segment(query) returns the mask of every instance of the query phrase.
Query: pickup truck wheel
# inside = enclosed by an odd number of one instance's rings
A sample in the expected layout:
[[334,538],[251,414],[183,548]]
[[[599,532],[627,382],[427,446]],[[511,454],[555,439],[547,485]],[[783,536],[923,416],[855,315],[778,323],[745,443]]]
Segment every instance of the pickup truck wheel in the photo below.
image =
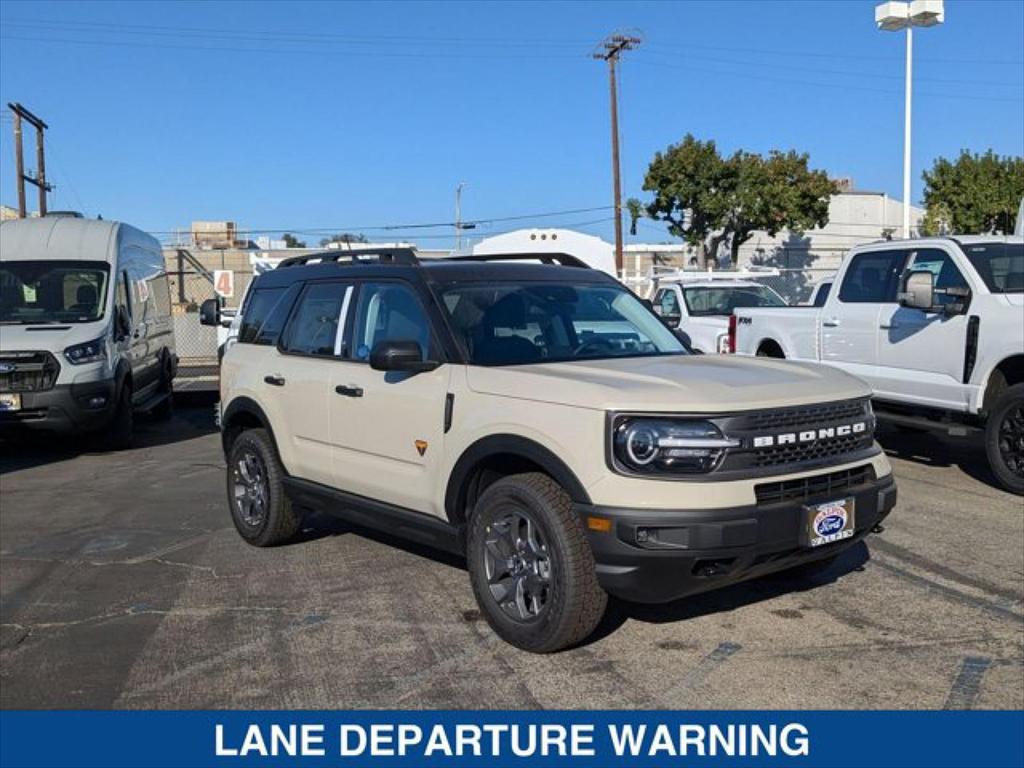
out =
[[985,436],[986,452],[989,463],[1000,484],[1006,489],[1019,495],[1024,495],[1024,384],[1018,384],[1007,388],[1000,394],[993,405],[986,423]]
[[542,654],[557,651],[582,641],[593,632],[604,613],[608,598],[597,582],[593,557],[568,495],[555,481],[542,473],[527,473],[499,479],[480,496],[469,522],[467,556],[471,582],[478,605],[493,630],[506,641],[523,650]]
[[282,482],[284,474],[269,434],[263,428],[244,431],[230,447],[227,463],[227,492],[233,522],[240,535],[250,544],[260,547],[277,545],[293,537],[301,525],[301,517],[285,494]]

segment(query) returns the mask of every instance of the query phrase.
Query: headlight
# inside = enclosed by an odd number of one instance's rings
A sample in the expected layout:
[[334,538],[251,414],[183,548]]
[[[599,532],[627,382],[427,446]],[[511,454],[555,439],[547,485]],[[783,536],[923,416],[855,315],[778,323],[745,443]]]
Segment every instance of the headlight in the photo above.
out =
[[694,474],[707,473],[717,467],[728,448],[738,446],[740,441],[725,438],[719,429],[710,421],[698,420],[624,416],[615,418],[612,429],[612,453],[616,468],[629,474],[659,475]]
[[105,338],[100,338],[95,340],[69,347],[64,350],[64,355],[69,362],[76,365],[105,360],[107,356]]

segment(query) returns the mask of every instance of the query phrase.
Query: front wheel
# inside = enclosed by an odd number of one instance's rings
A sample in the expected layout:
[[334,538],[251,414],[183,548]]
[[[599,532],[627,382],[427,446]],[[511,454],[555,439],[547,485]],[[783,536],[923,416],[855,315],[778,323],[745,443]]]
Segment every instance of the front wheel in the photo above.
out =
[[472,513],[468,531],[467,558],[473,591],[481,611],[494,631],[507,642],[523,650],[542,654],[557,651],[582,641],[593,632],[604,613],[608,598],[597,582],[593,557],[568,495],[552,478],[540,473],[527,473],[499,479],[482,494]]
[[285,473],[277,457],[277,452],[267,431],[262,429],[250,429],[239,435],[230,448],[227,461],[227,493],[233,522],[241,537],[254,546],[265,547],[282,543],[293,537],[301,525],[301,517],[285,494],[282,481]]
[[987,420],[985,431],[985,444],[987,457],[994,474],[1002,487],[1019,495],[1024,495],[1024,384],[1017,384],[1003,390],[994,403]]

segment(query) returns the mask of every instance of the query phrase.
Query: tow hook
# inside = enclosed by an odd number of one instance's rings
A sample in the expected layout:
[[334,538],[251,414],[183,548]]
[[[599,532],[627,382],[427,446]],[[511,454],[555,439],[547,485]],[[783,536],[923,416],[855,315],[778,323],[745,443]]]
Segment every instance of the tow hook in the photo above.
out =
[[880,534],[884,532],[885,528],[881,524],[877,524],[869,531],[874,534]]

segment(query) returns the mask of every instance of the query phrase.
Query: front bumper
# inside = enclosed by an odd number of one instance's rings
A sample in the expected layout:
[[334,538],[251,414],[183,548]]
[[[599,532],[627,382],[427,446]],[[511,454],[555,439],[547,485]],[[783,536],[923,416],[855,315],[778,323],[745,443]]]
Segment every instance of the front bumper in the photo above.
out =
[[[891,474],[851,487],[797,501],[708,510],[659,510],[616,508],[577,504],[595,559],[599,583],[608,593],[634,602],[661,603],[829,557],[861,541],[895,506],[897,491]],[[855,498],[854,536],[841,541],[809,549],[804,539],[805,506],[847,497]],[[611,524],[609,532],[598,532],[587,528],[587,517],[606,518]],[[647,542],[637,542],[639,529]]]
[[[0,412],[0,434],[26,430],[65,433],[93,431],[104,427],[110,422],[116,409],[116,384],[113,379],[90,382],[60,385],[44,391],[21,393],[21,408],[17,411]],[[102,398],[102,405],[89,405],[97,398]]]

